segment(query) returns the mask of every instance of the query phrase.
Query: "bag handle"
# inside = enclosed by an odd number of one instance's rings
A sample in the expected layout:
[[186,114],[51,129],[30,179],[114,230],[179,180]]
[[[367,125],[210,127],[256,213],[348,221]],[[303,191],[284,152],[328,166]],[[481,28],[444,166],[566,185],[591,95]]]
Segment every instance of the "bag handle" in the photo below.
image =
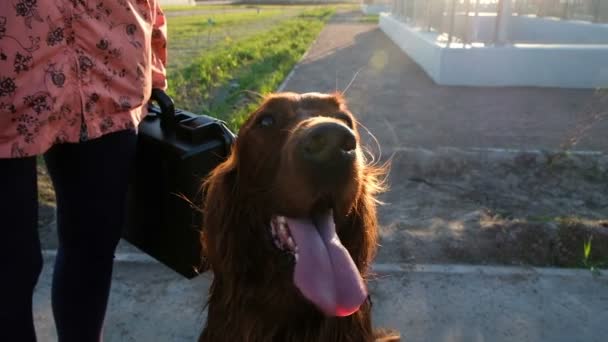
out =
[[[153,87],[150,100],[156,102],[160,110],[161,127],[165,129],[175,130],[177,124],[175,104],[172,98],[161,89]],[[230,154],[230,149],[237,137],[228,127],[224,121],[215,118],[215,124],[217,127],[217,137],[223,140],[226,155]]]
[[171,129],[175,128],[176,123],[175,110],[175,106],[172,98],[168,95],[161,89],[153,88],[152,91],[150,100],[155,102],[159,105],[160,111],[161,127]]

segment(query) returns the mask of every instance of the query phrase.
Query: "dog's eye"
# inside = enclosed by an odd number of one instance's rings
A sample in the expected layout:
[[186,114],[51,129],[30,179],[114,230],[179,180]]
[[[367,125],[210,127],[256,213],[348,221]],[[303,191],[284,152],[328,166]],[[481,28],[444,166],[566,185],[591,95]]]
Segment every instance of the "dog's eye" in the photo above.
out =
[[258,120],[258,125],[261,127],[269,127],[273,125],[274,125],[275,121],[273,117],[270,115],[266,115],[264,116]]

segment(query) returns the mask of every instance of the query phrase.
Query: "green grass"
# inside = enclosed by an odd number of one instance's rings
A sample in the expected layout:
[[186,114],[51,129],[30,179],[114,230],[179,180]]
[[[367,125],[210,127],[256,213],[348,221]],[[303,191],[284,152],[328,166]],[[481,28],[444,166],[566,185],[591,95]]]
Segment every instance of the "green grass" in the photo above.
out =
[[206,51],[186,67],[171,72],[169,76],[169,93],[179,107],[198,113],[205,113],[226,120],[235,131],[240,127],[247,113],[258,105],[259,97],[249,96],[247,91],[265,94],[274,91],[301,57],[334,12],[333,8],[324,7],[304,11],[295,17],[287,19],[268,30],[243,39],[229,41],[221,43]]
[[365,16],[361,16],[359,19],[360,22],[371,23],[378,23],[379,19],[379,15],[363,15]]
[[236,40],[247,39],[256,34],[267,31],[281,23],[311,9],[318,8],[319,6],[265,6],[261,11],[244,9],[239,11],[213,12],[189,12],[189,15],[168,17],[168,35],[169,69],[181,69],[191,64],[194,59],[212,49],[215,45]]
[[583,266],[591,271],[595,275],[600,275],[600,268],[606,264],[604,263],[600,263],[591,261],[592,241],[593,236],[589,236],[584,243],[583,248],[583,256],[582,260]]
[[200,7],[199,6],[185,5],[164,5],[166,6],[161,6],[162,11],[166,13],[169,12],[183,11],[196,10]]
[[210,10],[208,11],[217,10],[229,10],[233,9],[248,8],[244,5],[207,5],[201,4],[203,5],[169,5],[161,6],[162,10],[166,13],[186,11],[201,11]]
[[267,30],[271,27],[298,14],[293,11],[265,10],[259,13],[255,12],[240,12],[218,13],[168,18],[168,25],[169,69],[180,69],[190,65],[195,58],[208,51],[218,44],[236,39],[246,39],[252,35]]
[[558,244],[557,242],[558,249],[564,258],[560,266],[571,267],[580,267],[588,269],[595,274],[604,269],[608,266],[608,237],[601,231],[608,227],[608,219],[588,219],[575,216],[556,217]]
[[[215,5],[201,4],[195,6],[185,5],[166,5],[161,7],[164,13],[190,11],[188,12],[201,11],[213,11],[224,10],[228,11],[233,10],[245,10],[249,9],[253,10],[260,9],[282,9],[282,10],[299,8],[302,9],[310,8],[311,4],[296,4],[298,3],[290,4],[251,4],[242,3],[238,4]],[[360,5],[357,3],[342,3],[331,5],[335,8],[358,10]]]
[[176,17],[168,18],[168,31],[169,37],[175,40],[185,40],[195,35],[205,35],[208,31],[224,29],[236,25],[242,25],[248,22],[260,20],[280,15],[282,11],[277,8],[272,10],[265,10],[258,13],[254,11],[202,14],[198,14],[190,16]]

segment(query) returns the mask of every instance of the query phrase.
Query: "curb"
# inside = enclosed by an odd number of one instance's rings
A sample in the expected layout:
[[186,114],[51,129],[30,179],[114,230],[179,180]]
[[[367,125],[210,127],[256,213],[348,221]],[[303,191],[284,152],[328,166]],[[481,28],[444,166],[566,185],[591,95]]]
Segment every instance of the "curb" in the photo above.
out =
[[570,155],[593,156],[607,155],[608,153],[604,151],[594,150],[567,150],[549,149],[545,150],[539,149],[527,149],[505,148],[477,147],[460,148],[447,146],[440,146],[432,148],[420,147],[413,147],[398,146],[394,147],[383,147],[392,152],[405,152],[426,150],[430,151],[435,150],[455,150],[467,153],[493,153],[509,155],[516,154],[535,154],[542,155],[561,154],[565,153]]
[[475,274],[491,276],[536,276],[559,277],[592,278],[596,278],[589,270],[583,269],[553,268],[546,267],[506,266],[473,265],[453,264],[410,264],[388,263],[380,263],[372,265],[372,270],[380,274],[411,273],[430,273],[456,275],[460,275]]
[[[602,273],[598,276],[592,274],[589,270],[583,269],[552,268],[536,267],[514,266],[498,266],[476,265],[450,264],[417,264],[395,263],[373,263],[371,272],[382,275],[416,273],[430,273],[452,275],[466,275],[475,274],[489,276],[532,276],[585,278],[590,279],[599,277],[604,278]],[[162,264],[146,254],[140,253],[116,253],[115,260],[116,263],[138,264]],[[44,259],[54,259],[57,254],[57,250],[43,250],[42,252]]]
[[[142,253],[115,253],[114,261],[118,263],[124,263],[147,264],[161,264],[160,262],[146,254]],[[57,255],[57,250],[52,250],[48,249],[46,250],[42,250],[42,255],[44,259],[54,259]]]

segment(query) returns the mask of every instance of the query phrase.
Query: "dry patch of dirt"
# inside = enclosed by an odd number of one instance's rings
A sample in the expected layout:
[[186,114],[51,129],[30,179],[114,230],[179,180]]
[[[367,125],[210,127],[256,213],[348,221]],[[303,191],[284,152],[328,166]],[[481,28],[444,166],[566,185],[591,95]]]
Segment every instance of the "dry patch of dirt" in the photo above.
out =
[[433,150],[411,149],[399,151],[394,155],[389,179],[391,190],[381,198],[387,203],[379,209],[381,224],[381,247],[377,259],[382,262],[498,264],[577,267],[583,265],[585,242],[591,239],[592,248],[588,261],[597,264],[608,262],[608,155],[577,155],[541,153],[513,153],[468,151],[447,148]]
[[55,194],[50,177],[41,158],[37,167],[38,195],[39,207],[38,214],[39,232],[41,243],[44,249],[49,248],[54,248],[57,240],[55,226],[56,211],[55,198]]

